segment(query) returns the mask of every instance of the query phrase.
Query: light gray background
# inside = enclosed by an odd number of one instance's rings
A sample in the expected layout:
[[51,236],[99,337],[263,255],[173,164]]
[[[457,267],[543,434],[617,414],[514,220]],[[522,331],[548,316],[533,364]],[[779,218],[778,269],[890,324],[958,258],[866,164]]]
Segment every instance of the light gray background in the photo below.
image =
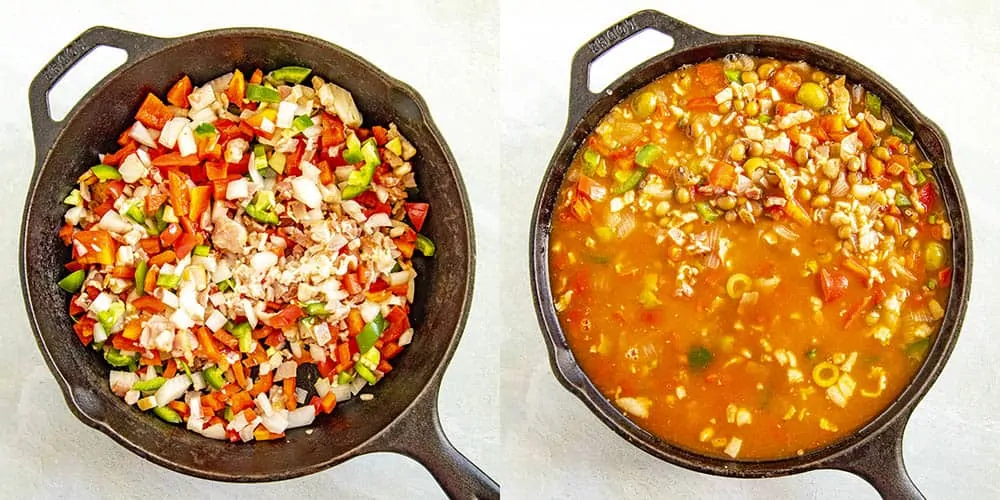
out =
[[[930,498],[1000,498],[1000,384],[1000,346],[988,321],[999,299],[997,157],[1000,33],[1000,10],[990,2],[881,2],[853,0],[823,3],[775,2],[764,8],[748,2],[565,1],[313,2],[116,2],[49,0],[12,4],[0,20],[0,93],[10,102],[0,115],[0,196],[11,206],[0,222],[0,290],[0,316],[8,327],[0,333],[0,497],[120,498],[158,496],[210,498],[258,497],[441,498],[432,477],[412,460],[389,454],[370,455],[308,477],[277,484],[227,485],[181,476],[144,461],[79,422],[68,412],[54,381],[41,360],[27,324],[17,278],[17,237],[21,208],[34,159],[25,98],[29,81],[46,61],[86,27],[104,24],[161,36],[177,36],[206,29],[234,26],[273,26],[319,36],[359,53],[392,75],[413,85],[424,97],[461,166],[473,205],[479,259],[476,294],[466,333],[444,380],[440,402],[444,429],[459,448],[502,484],[507,498],[876,498],[873,488],[847,473],[825,471],[772,480],[729,480],[697,474],[657,461],[620,440],[552,377],[534,315],[527,278],[527,232],[536,189],[565,124],[569,60],[575,50],[590,37],[633,11],[653,6],[704,29],[720,33],[769,33],[812,41],[843,52],[882,74],[947,131],[972,213],[977,257],[972,300],[960,341],[947,368],[911,420],[903,447],[910,473]],[[53,98],[55,107],[67,109],[115,58],[108,51],[92,56]],[[601,61],[594,78],[607,82],[657,50],[656,40],[634,40]]]

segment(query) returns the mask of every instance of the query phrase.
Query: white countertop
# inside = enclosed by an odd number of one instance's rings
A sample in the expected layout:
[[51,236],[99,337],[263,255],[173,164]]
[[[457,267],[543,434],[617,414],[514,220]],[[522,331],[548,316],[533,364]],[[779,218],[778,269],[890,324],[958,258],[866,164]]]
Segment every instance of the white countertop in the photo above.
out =
[[[528,229],[537,186],[565,125],[569,62],[574,51],[592,36],[629,13],[652,6],[706,30],[721,33],[766,33],[802,39],[833,48],[871,67],[895,85],[947,132],[972,214],[976,254],[973,293],[961,338],[948,366],[910,420],[903,448],[910,474],[929,498],[1000,498],[1000,381],[1000,347],[987,316],[1000,299],[998,251],[998,163],[992,151],[1000,125],[999,9],[986,0],[947,7],[933,0],[906,3],[849,0],[806,7],[799,1],[759,9],[743,2],[534,1],[502,0],[417,2],[357,2],[334,8],[335,2],[300,2],[310,7],[273,19],[264,15],[285,8],[285,3],[247,1],[223,8],[222,3],[181,1],[160,3],[42,0],[20,3],[0,21],[2,94],[11,96],[11,106],[0,117],[0,150],[4,155],[1,195],[15,207],[2,221],[0,284],[0,316],[8,322],[0,358],[0,469],[1,497],[56,497],[93,498],[159,495],[208,498],[258,497],[437,498],[442,496],[431,476],[416,462],[390,453],[365,456],[308,477],[275,484],[231,485],[187,477],[146,462],[73,418],[38,352],[27,323],[17,277],[17,239],[22,205],[34,159],[25,95],[30,79],[54,54],[87,27],[103,24],[165,37],[228,26],[271,26],[319,36],[354,51],[420,91],[460,164],[473,205],[478,251],[476,294],[466,332],[444,380],[439,404],[444,429],[455,445],[502,484],[505,498],[876,498],[873,488],[844,472],[824,471],[771,480],[731,480],[698,474],[664,463],[630,446],[600,422],[552,377],[532,306],[527,267]],[[68,105],[102,74],[97,67],[67,79],[68,96],[54,98],[55,104]],[[619,72],[645,57],[641,41],[613,52]]]

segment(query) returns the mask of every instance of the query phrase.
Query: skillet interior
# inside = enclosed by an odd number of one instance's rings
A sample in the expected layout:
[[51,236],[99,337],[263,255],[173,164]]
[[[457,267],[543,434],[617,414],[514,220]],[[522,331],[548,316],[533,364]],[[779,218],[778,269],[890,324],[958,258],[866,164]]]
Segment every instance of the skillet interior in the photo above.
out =
[[[165,47],[117,70],[86,95],[68,116],[49,153],[39,152],[39,164],[29,191],[22,228],[21,257],[23,291],[37,340],[74,413],[84,422],[110,435],[133,451],[160,464],[195,476],[232,481],[278,480],[315,472],[363,451],[359,448],[384,430],[419,397],[435,398],[440,376],[458,341],[470,302],[474,256],[471,222],[466,196],[453,157],[431,121],[425,104],[416,92],[343,49],[317,39],[281,31],[258,29],[234,29],[202,33],[165,42]],[[351,91],[368,124],[395,122],[420,151],[415,166],[420,187],[419,199],[432,203],[435,212],[423,229],[438,245],[434,259],[414,259],[419,274],[413,316],[415,340],[399,358],[395,370],[372,391],[375,401],[343,403],[332,416],[319,416],[310,436],[300,429],[289,432],[287,440],[241,445],[209,440],[130,407],[108,390],[108,367],[95,352],[83,349],[73,336],[67,310],[68,296],[55,285],[71,255],[56,234],[66,207],[61,202],[81,172],[96,163],[97,153],[113,150],[118,132],[133,122],[133,114],[147,91],[162,94],[184,73],[200,83],[238,67],[247,72],[256,67],[267,69],[290,64],[304,65]]]
[[[647,26],[660,22],[679,25],[677,32],[663,31],[675,39],[675,48],[647,61],[609,85],[608,90],[600,94],[586,93],[587,66],[578,74],[580,57],[593,59],[589,53],[595,42],[579,49],[571,78],[570,117],[566,131],[551,161],[536,202],[531,239],[532,282],[537,312],[547,345],[554,373],[564,386],[583,400],[600,419],[628,441],[654,456],[697,471],[736,477],[765,477],[795,473],[820,467],[852,468],[848,463],[856,448],[886,431],[893,431],[900,436],[906,419],[940,372],[956,342],[970,292],[971,274],[971,242],[968,213],[944,133],[893,87],[866,67],[834,51],[796,40],[765,36],[720,36],[701,31],[654,11],[643,11],[631,17],[639,24],[654,18]],[[548,247],[551,219],[563,177],[578,147],[616,103],[650,82],[684,65],[722,57],[732,52],[790,60],[803,60],[834,74],[842,74],[880,95],[884,105],[915,132],[916,140],[929,160],[937,166],[936,174],[953,228],[952,255],[953,281],[945,318],[923,365],[901,395],[877,417],[852,435],[801,456],[777,460],[735,461],[701,455],[676,446],[649,433],[627,418],[601,394],[576,363],[554,311],[548,263]],[[628,24],[628,19],[607,32]]]

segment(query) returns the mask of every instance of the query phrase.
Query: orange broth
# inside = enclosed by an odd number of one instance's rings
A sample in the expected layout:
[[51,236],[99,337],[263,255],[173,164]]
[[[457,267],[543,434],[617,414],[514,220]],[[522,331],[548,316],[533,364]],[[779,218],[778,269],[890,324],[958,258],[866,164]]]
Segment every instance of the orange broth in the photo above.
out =
[[604,395],[640,426],[670,442],[703,454],[741,459],[770,459],[792,456],[835,442],[870,421],[898,396],[919,367],[940,325],[950,280],[950,231],[930,165],[922,156],[905,127],[895,124],[876,96],[806,64],[737,55],[676,70],[624,99],[605,117],[578,152],[564,180],[550,239],[551,282],[559,318],[578,363]]

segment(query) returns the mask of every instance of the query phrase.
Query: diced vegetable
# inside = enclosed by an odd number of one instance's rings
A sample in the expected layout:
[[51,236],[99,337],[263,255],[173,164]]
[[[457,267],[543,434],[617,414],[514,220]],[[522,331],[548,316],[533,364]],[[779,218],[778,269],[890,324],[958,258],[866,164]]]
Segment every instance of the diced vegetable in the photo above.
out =
[[309,68],[297,66],[286,66],[272,71],[267,75],[272,79],[280,82],[284,82],[296,84],[303,82],[308,77],[312,70]]
[[424,256],[429,257],[433,257],[436,251],[436,247],[434,243],[431,239],[424,235],[418,233],[415,245],[416,249],[421,252]]
[[81,288],[87,273],[82,270],[78,270],[71,273],[58,282],[58,286],[68,293],[77,293]]
[[612,188],[612,193],[615,195],[623,194],[636,188],[645,177],[648,171],[646,168],[636,168],[621,181]]
[[118,169],[112,166],[103,164],[99,164],[91,168],[90,171],[101,181],[117,180],[123,178],[118,170]]
[[703,346],[693,346],[688,352],[687,358],[689,366],[693,369],[698,370],[706,368],[713,360],[714,356],[710,350]]
[[649,167],[654,162],[661,157],[663,153],[661,148],[659,146],[652,144],[647,144],[638,150],[635,156],[635,162],[642,167]]
[[246,88],[246,99],[252,102],[257,102],[276,103],[281,101],[280,95],[275,89],[256,84],[248,84]]
[[701,218],[708,222],[713,222],[717,221],[720,216],[719,212],[712,208],[708,202],[696,202],[694,206],[695,206],[696,211]]
[[867,111],[877,118],[881,117],[881,99],[876,95],[870,92],[865,92],[865,102]]

